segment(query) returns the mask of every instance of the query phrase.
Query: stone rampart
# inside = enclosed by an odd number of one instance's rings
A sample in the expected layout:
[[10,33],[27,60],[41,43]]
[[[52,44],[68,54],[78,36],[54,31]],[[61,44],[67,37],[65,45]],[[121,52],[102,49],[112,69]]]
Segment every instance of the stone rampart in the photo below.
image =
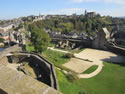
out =
[[35,53],[27,52],[16,52],[11,54],[14,54],[10,57],[14,57],[14,55],[17,55],[22,57],[23,56],[30,62],[35,65],[40,65],[40,69],[42,70],[41,75],[43,75],[43,79],[44,78],[48,81],[45,83],[52,87],[58,90],[59,88],[58,89],[58,85],[57,81],[56,76],[53,65],[51,63],[41,56]]
[[5,56],[9,53],[11,52],[20,51],[21,49],[18,44],[16,45],[15,45],[11,47],[9,47],[0,52],[0,59]]

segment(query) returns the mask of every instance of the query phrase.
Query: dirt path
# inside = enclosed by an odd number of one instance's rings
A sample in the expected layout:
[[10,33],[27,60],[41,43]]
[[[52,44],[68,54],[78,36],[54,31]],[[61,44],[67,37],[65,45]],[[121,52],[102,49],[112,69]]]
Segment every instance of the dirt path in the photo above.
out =
[[80,59],[74,58],[73,58],[67,63],[66,63],[62,65],[70,69],[79,74],[85,71],[90,67],[94,65],[93,64],[92,62],[85,61]]
[[103,63],[101,61],[100,64],[99,64],[97,69],[93,72],[89,74],[78,74],[78,77],[81,78],[90,78],[95,76],[100,73],[103,67]]
[[56,49],[53,47],[48,47],[48,49],[53,50],[58,52],[69,53],[71,52],[67,51]]
[[94,61],[96,64],[96,61],[105,61],[110,62],[123,63],[125,60],[125,56],[123,56],[117,55],[111,52],[99,50],[91,49],[87,49],[77,54],[74,54],[76,57],[84,59],[89,59],[87,60]]
[[[87,49],[79,53],[74,54],[74,56],[77,58],[72,58],[69,62],[64,64],[63,66],[64,66],[76,72],[77,74],[78,72],[78,77],[81,78],[90,78],[95,76],[100,73],[104,65],[103,66],[103,61],[111,62],[122,63],[125,61],[125,56],[123,56],[117,55],[111,52],[99,50],[93,49]],[[92,66],[94,65],[98,65],[98,68],[93,72],[89,74],[83,74],[81,73],[85,71]],[[57,49],[51,47],[49,48],[48,49],[56,51],[66,53],[70,53],[67,51],[65,51]],[[89,61],[86,61],[87,60]],[[91,61],[93,62],[90,62]]]
[[111,62],[122,63],[125,61],[125,56],[123,56],[117,55],[111,52],[99,50],[91,49],[87,49],[77,54],[74,54],[76,58],[77,57],[83,59],[85,59],[89,60],[93,62],[93,64],[98,65],[98,68],[96,69],[97,70],[89,74],[78,74],[78,77],[81,78],[90,78],[95,76],[99,73],[100,73],[103,67],[103,61]]

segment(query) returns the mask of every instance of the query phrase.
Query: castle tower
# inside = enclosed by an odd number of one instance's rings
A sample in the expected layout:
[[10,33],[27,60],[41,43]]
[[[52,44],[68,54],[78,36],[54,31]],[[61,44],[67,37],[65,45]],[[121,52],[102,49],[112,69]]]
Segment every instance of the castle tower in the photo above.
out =
[[85,10],[85,17],[87,14],[87,10]]
[[39,17],[41,17],[41,13],[39,11]]

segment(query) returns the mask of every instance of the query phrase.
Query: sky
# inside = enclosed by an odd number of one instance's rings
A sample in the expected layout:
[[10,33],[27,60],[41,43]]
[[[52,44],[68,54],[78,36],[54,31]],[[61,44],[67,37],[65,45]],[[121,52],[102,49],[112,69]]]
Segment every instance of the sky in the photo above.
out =
[[84,14],[84,11],[87,10],[89,12],[93,11],[102,15],[108,16],[106,15],[108,15],[116,17],[121,16],[125,16],[125,0],[0,0],[0,19],[10,19],[19,17],[24,16],[34,15],[45,14],[45,15],[50,14],[67,14],[69,15],[75,13],[80,14]]

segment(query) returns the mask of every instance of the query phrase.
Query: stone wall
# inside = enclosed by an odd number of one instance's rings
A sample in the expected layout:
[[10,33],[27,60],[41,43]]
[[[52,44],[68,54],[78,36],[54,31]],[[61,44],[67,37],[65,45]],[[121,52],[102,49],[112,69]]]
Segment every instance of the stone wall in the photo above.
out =
[[97,38],[95,38],[92,42],[92,48],[98,49],[107,50],[107,47],[106,46],[108,41],[107,34],[106,32],[105,34],[105,31],[103,29],[101,30],[97,33]]
[[7,48],[4,50],[0,52],[0,59],[8,54],[8,53],[17,51],[21,51],[21,49],[18,44],[17,45]]
[[0,89],[0,94],[61,94],[60,92],[50,87],[45,84],[38,81],[29,76],[25,75],[22,73],[12,69],[5,66],[2,66],[1,64],[0,69],[0,87],[2,90],[3,91],[7,92],[5,93],[1,92],[1,91]]
[[[58,85],[55,72],[52,64],[41,56],[35,53],[23,52],[14,52],[16,53],[12,53],[14,54],[10,57],[14,60],[11,61],[20,60],[15,58],[19,58],[20,55],[21,57],[24,56],[25,57],[24,61],[25,60],[29,62],[35,66],[39,66],[41,73],[40,75],[42,75],[44,79],[42,79],[42,80],[46,79],[44,80],[48,80],[44,82],[46,83],[46,84],[58,90],[58,88],[59,90]],[[15,55],[17,56],[14,56]]]
[[0,64],[5,65],[6,66],[8,62],[8,58],[6,57],[4,57],[0,59]]

